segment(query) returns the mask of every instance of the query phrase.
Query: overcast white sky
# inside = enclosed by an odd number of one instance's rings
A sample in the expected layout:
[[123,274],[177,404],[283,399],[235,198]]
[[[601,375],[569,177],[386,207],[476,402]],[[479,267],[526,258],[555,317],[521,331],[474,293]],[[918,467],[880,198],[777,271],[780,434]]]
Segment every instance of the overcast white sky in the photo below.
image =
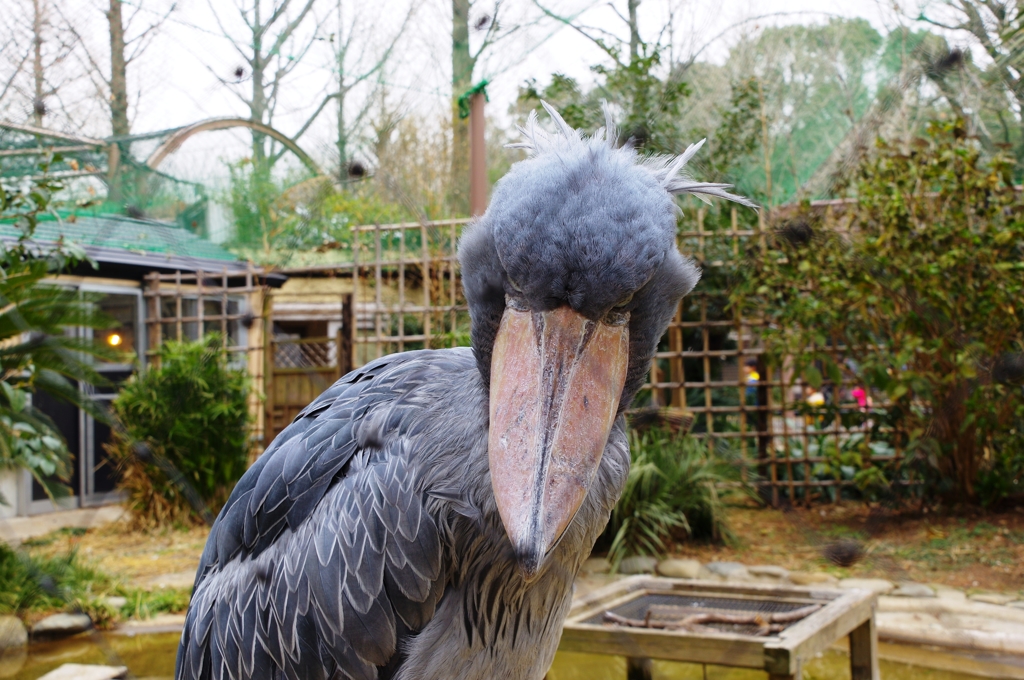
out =
[[[205,118],[235,115],[248,116],[247,110],[224,82],[242,62],[214,17],[214,8],[228,32],[241,28],[234,2],[249,5],[252,0],[178,0],[172,16],[130,75],[136,105],[132,131],[144,132],[188,124]],[[675,55],[686,55],[703,46],[700,59],[720,62],[743,31],[753,31],[766,24],[824,22],[831,16],[864,17],[884,33],[907,18],[895,10],[891,1],[862,0],[646,0],[639,6],[643,38],[651,40],[668,25],[671,12]],[[359,30],[355,50],[370,55],[387,41],[412,1],[416,14],[385,76],[391,105],[429,120],[444,115],[450,93],[450,2],[446,0],[342,0],[346,17],[362,12],[364,21],[374,26]],[[592,79],[591,66],[604,61],[602,51],[571,29],[547,19],[528,26],[480,61],[474,79],[489,78],[490,114],[501,124],[507,123],[507,111],[522,82],[534,77],[543,85],[554,71],[564,73],[586,83]],[[327,89],[332,48],[327,40],[319,40],[304,59],[283,95],[274,125],[287,134],[294,134]],[[223,158],[244,154],[244,132],[213,134],[195,138],[168,162],[166,170],[198,179],[223,172]],[[541,0],[547,6],[584,23],[625,36],[624,25],[605,0]],[[299,143],[315,156],[325,157],[333,136],[334,112],[327,112]],[[101,0],[73,0],[81,4],[76,15],[97,46],[106,39]],[[536,18],[538,13],[532,0],[505,0],[508,21]],[[491,10],[494,0],[478,0],[470,23]],[[134,0],[153,14],[172,0]],[[333,29],[328,23],[318,34],[325,39]],[[356,90],[351,103],[357,105],[363,95]],[[624,14],[625,0],[614,0]],[[743,22],[759,15],[767,18]],[[332,23],[333,13],[324,18]]]

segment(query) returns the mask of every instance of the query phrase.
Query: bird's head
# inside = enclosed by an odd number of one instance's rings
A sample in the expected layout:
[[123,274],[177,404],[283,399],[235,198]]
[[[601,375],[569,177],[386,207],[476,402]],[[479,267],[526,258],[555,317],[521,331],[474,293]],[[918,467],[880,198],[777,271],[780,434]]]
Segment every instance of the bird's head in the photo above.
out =
[[553,136],[542,131],[532,113],[522,133],[530,158],[518,163],[496,184],[487,213],[464,236],[459,250],[464,286],[472,318],[472,339],[480,371],[490,392],[489,457],[491,480],[498,509],[525,578],[533,578],[570,523],[593,482],[614,421],[641,386],[655,349],[681,298],[693,288],[700,276],[698,268],[676,250],[676,193],[717,196],[750,204],[726,191],[727,185],[694,182],[681,172],[700,145],[693,145],[678,157],[640,158],[630,146],[616,148],[616,132],[606,110],[607,126],[588,139],[568,126],[552,108],[543,104],[559,129]]

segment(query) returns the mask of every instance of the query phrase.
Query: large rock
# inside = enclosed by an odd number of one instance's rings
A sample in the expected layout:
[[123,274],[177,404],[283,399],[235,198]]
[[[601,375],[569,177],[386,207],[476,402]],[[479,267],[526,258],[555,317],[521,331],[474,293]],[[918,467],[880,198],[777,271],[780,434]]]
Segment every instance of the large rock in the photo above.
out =
[[886,595],[895,589],[894,584],[887,580],[883,579],[861,578],[847,578],[839,581],[839,587],[843,589],[859,589],[871,591],[881,595]]
[[14,616],[0,616],[0,654],[9,649],[14,649],[24,647],[28,642],[28,632],[21,620]]
[[632,556],[622,560],[617,571],[622,574],[648,574],[654,572],[658,563],[657,559],[653,557],[643,556]]
[[930,598],[936,596],[935,590],[924,584],[909,582],[902,583],[894,590],[890,594],[894,596],[907,597],[923,597]]
[[52,638],[63,637],[83,632],[92,627],[92,622],[88,615],[80,613],[75,614],[69,613],[62,613],[49,616],[36,623],[32,628],[32,637],[37,638]]
[[833,585],[839,582],[837,578],[829,574],[822,572],[811,572],[795,571],[789,573],[789,580],[796,585],[808,586],[809,585]]
[[768,579],[772,579],[782,581],[788,579],[790,572],[786,569],[782,567],[773,565],[756,565],[747,567],[748,572],[753,576]]
[[751,577],[747,567],[741,563],[725,561],[719,562],[711,562],[705,565],[708,571],[728,581],[750,581]]
[[673,578],[694,579],[698,578],[702,565],[698,560],[688,559],[667,559],[657,564],[657,571],[660,575]]
[[121,666],[86,665],[81,664],[67,663],[42,676],[37,680],[116,680],[127,677],[127,667]]

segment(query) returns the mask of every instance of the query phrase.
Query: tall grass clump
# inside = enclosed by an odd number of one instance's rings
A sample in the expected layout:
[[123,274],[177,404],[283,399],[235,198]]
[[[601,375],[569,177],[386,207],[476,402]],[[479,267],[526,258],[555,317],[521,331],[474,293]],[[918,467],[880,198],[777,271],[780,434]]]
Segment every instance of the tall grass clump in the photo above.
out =
[[691,539],[705,541],[723,541],[732,538],[718,484],[740,481],[739,467],[731,463],[727,456],[710,455],[705,445],[692,437],[680,436],[659,427],[645,431],[629,430],[631,467],[623,492],[602,538],[602,543],[609,546],[609,559],[616,567],[627,555],[663,555],[669,539]]
[[105,590],[112,587],[113,581],[109,576],[82,563],[75,551],[69,551],[66,555],[54,557],[36,557],[14,550],[0,541],[0,615],[15,614],[32,610],[43,610],[64,609],[72,602],[82,599],[85,594],[94,590]]
[[204,339],[188,342],[169,341],[159,349],[157,365],[132,377],[113,402],[113,411],[121,426],[108,450],[118,462],[120,477],[119,486],[129,494],[128,506],[139,527],[163,524],[191,524],[201,518],[202,504],[214,512],[227,498],[233,485],[246,469],[249,449],[250,419],[248,404],[250,381],[244,370],[231,368],[219,337],[211,335]]

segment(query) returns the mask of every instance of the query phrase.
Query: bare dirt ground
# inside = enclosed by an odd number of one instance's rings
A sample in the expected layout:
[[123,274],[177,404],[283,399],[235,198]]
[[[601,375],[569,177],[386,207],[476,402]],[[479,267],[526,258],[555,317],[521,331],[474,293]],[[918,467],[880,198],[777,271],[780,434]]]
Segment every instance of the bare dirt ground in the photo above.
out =
[[[732,508],[728,516],[736,538],[731,545],[720,546],[685,544],[677,545],[673,553],[707,562],[733,560],[749,564],[774,564],[793,570],[825,571],[839,577],[877,577],[891,580],[941,584],[969,590],[1024,592],[1024,506],[998,513],[969,509],[947,514],[888,511],[876,506],[851,503],[783,510],[752,508]],[[854,540],[863,550],[863,558],[849,568],[836,567],[824,557],[828,546],[842,539]]]
[[[851,503],[785,511],[750,507],[731,508],[728,515],[736,540],[723,546],[682,543],[673,547],[674,555],[709,561],[738,561],[749,565],[771,564],[802,571],[825,571],[839,577],[879,577],[891,580],[944,584],[966,590],[1024,592],[1024,507],[997,514],[968,509],[957,514],[896,513],[865,505]],[[190,587],[208,533],[205,527],[128,532],[120,522],[96,528],[59,531],[29,542],[27,547],[36,554],[59,555],[76,548],[81,558],[107,572],[124,579],[126,585],[145,588]],[[827,545],[844,538],[856,541],[864,550],[864,557],[849,568],[836,567],[823,557]]]

